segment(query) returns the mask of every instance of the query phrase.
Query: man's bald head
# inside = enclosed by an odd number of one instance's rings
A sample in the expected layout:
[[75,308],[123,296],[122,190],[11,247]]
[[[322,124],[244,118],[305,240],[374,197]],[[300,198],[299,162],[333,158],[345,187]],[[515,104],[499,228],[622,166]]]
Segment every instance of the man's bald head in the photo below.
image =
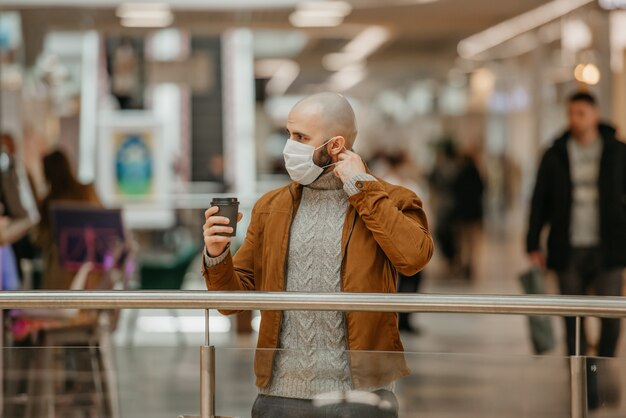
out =
[[345,138],[347,148],[352,148],[357,135],[356,118],[352,107],[346,98],[341,94],[329,92],[322,92],[304,98],[295,105],[290,114],[296,113],[301,116],[309,116],[319,120],[322,125],[318,127],[324,131],[324,136],[329,139],[336,136],[341,136]]

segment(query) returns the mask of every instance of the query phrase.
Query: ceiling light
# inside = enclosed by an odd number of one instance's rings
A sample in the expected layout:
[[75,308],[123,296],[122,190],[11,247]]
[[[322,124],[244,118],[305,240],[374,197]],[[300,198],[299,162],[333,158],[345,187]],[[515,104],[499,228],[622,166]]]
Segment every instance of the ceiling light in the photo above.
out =
[[348,66],[353,64],[358,61],[358,57],[356,57],[352,54],[347,53],[343,52],[339,52],[335,53],[330,53],[325,55],[322,59],[322,64],[327,70],[332,71],[338,71]]
[[135,18],[159,16],[170,12],[169,5],[162,3],[125,3],[118,6],[116,10],[116,16],[120,18]]
[[600,7],[607,10],[625,9],[626,7],[626,1],[624,0],[599,0],[598,2]]
[[575,68],[574,75],[577,81],[590,85],[594,85],[598,84],[601,79],[601,74],[598,67],[594,64],[580,64]]
[[390,38],[390,34],[389,30],[381,26],[370,26],[357,35],[354,39],[347,44],[344,49],[346,53],[350,54],[356,59],[363,59],[370,55],[379,48]]
[[297,6],[297,10],[302,11],[320,11],[328,13],[333,13],[344,17],[351,13],[353,7],[348,3],[344,1],[321,1],[306,1],[301,3]]
[[273,77],[269,81],[266,86],[266,91],[268,95],[283,95],[297,78],[300,72],[300,68],[298,64],[292,61],[286,60],[286,62],[279,67]]
[[322,63],[325,68],[330,71],[338,71],[348,66],[361,65],[366,58],[382,46],[390,37],[390,32],[382,26],[371,26],[361,32],[351,41],[344,47],[342,52],[330,53],[323,57]]
[[127,3],[119,5],[116,10],[116,14],[121,20],[121,25],[125,27],[166,27],[173,23],[174,17],[170,9],[169,5],[161,3]]
[[266,87],[267,94],[271,96],[279,96],[284,94],[299,75],[300,71],[299,65],[294,61],[286,59],[264,59],[256,62],[255,67],[255,76],[262,78],[269,78]]
[[583,21],[574,17],[574,19],[567,19],[563,21],[562,28],[562,45],[566,50],[574,52],[588,48],[592,44],[593,36],[590,27]]
[[464,58],[474,58],[478,55],[492,48],[526,32],[537,28],[567,14],[581,7],[594,2],[594,0],[555,0],[541,6],[491,27],[479,33],[469,37],[459,42],[457,49],[460,56]]
[[169,26],[173,23],[173,16],[168,16],[152,18],[121,18],[121,25],[125,27],[134,28],[161,28]]
[[329,82],[333,90],[338,91],[344,91],[348,90],[353,87],[360,82],[366,77],[367,73],[366,68],[362,65],[352,65],[354,66],[347,67],[339,71],[334,74],[329,78]]
[[574,73],[575,79],[579,81],[582,81],[583,75],[583,71],[585,67],[585,64],[578,64],[575,68]]
[[289,17],[290,22],[293,26],[300,27],[332,27],[340,25],[344,19],[352,10],[352,5],[343,1],[307,1],[299,4],[294,12]]
[[292,25],[296,27],[333,27],[341,25],[343,18],[342,16],[321,14],[297,11],[289,15],[289,20]]

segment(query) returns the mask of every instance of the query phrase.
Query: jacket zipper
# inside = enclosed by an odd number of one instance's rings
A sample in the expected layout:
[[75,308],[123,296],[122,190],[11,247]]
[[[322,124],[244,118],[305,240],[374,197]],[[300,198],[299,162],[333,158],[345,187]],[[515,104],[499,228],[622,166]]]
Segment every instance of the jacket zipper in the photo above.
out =
[[[351,226],[342,251],[342,258],[340,275],[341,279],[341,285],[340,287],[342,293],[344,290],[345,255],[347,254],[347,248],[354,226],[356,222],[357,214],[355,209]],[[348,321],[347,314],[346,312],[342,312],[344,319],[345,341],[345,345],[347,354],[347,358],[349,371],[350,387],[354,390],[354,385],[351,361],[350,356],[349,337],[349,333],[347,321]]]

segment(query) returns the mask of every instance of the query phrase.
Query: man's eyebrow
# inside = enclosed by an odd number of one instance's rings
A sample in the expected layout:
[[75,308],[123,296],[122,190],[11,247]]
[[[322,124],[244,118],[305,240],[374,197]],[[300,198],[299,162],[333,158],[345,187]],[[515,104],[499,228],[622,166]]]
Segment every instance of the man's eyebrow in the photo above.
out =
[[291,134],[296,135],[303,137],[309,137],[309,135],[301,132],[291,132]]

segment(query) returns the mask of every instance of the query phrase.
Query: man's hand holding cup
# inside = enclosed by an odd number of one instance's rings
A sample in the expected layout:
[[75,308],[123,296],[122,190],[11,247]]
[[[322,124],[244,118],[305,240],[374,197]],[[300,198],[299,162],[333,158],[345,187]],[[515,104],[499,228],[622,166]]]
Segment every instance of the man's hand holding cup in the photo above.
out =
[[205,211],[205,217],[206,221],[203,227],[204,241],[207,252],[210,257],[219,257],[226,249],[235,235],[236,229],[236,223],[242,219],[243,215],[241,212],[237,212],[237,206],[228,208],[221,205],[213,205]]

